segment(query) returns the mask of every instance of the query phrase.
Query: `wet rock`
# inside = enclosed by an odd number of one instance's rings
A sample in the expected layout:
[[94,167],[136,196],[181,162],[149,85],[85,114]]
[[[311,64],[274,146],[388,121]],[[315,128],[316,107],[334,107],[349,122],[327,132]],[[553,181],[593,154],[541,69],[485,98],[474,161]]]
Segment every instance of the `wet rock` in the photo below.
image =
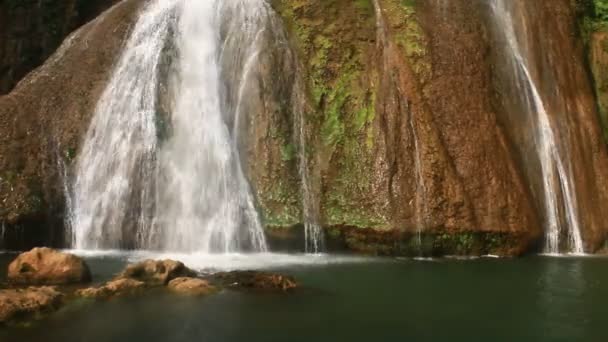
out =
[[[8,94],[0,97],[0,220],[3,224],[5,236],[0,243],[1,248],[7,249],[24,250],[42,245],[61,246],[65,243],[65,231],[63,221],[63,204],[64,200],[59,163],[64,163],[68,168],[78,153],[82,138],[87,130],[98,100],[105,87],[114,65],[134,22],[138,18],[139,10],[147,1],[141,0],[124,0],[69,36],[50,58],[40,67],[32,71]],[[76,4],[73,0],[59,1],[30,0],[1,2],[15,4],[15,11],[21,11],[12,21],[21,23],[24,19],[22,30],[40,21],[40,15],[59,21],[75,13],[84,14],[83,7],[87,7],[86,21],[99,11],[93,7],[107,0],[78,0],[80,10],[69,5],[70,10],[54,13],[48,12],[50,6],[54,9],[63,8],[66,2]],[[4,61],[12,65],[15,57],[30,65],[25,71],[34,66],[21,49],[11,48],[10,56],[3,54],[2,38],[5,26],[10,24],[3,15],[11,12],[0,13],[0,90],[6,72]],[[30,41],[41,26],[35,24],[36,30],[4,46],[38,47],[39,42]],[[68,31],[46,27],[47,31],[61,36]],[[56,47],[54,43],[42,52],[45,58]]]
[[185,295],[198,296],[208,295],[217,292],[217,288],[213,286],[206,280],[197,278],[185,277],[181,277],[170,281],[168,285],[168,289],[176,293]]
[[14,284],[29,285],[57,285],[81,283],[87,282],[91,280],[91,275],[88,267],[84,260],[77,256],[48,248],[35,248],[30,251],[21,254],[8,266],[8,281]]
[[78,290],[76,291],[76,295],[81,297],[98,299],[128,295],[132,295],[141,292],[146,286],[144,282],[127,278],[122,278],[111,281],[100,287],[94,287]]
[[256,271],[234,271],[230,272],[223,272],[214,274],[209,277],[211,281],[226,287],[232,287],[244,289],[279,291],[288,291],[294,289],[298,286],[296,281],[293,277],[285,275]]
[[33,318],[41,314],[51,312],[57,310],[61,305],[63,301],[63,295],[53,287],[30,287],[26,289],[8,289],[0,290],[0,325],[12,322],[21,321]]
[[127,278],[137,280],[145,283],[146,285],[151,286],[167,285],[173,279],[181,277],[192,277],[196,276],[196,272],[188,268],[182,262],[171,260],[146,260],[135,264],[129,265],[116,279]]

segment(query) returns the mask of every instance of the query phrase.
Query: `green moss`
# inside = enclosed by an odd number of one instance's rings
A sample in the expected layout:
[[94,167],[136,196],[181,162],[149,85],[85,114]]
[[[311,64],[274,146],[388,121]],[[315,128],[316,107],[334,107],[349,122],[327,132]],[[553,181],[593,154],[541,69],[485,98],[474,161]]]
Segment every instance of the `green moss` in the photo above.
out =
[[[590,52],[593,35],[597,33],[604,33],[608,34],[608,0],[576,0],[577,10],[581,35],[590,59],[592,54]],[[595,87],[601,124],[602,124],[605,141],[608,142],[608,76],[606,76],[607,65],[603,65],[603,61],[590,60],[590,62],[595,79]],[[601,47],[604,52],[608,55],[608,39],[604,38]]]
[[76,157],[76,148],[74,147],[69,147],[65,150],[64,154],[65,158],[68,162],[72,162]]
[[294,191],[289,187],[288,180],[281,179],[280,181],[271,183],[263,192],[263,198],[260,202],[265,225],[269,227],[286,227],[298,224],[301,220],[300,202],[299,193]]
[[294,160],[296,156],[296,148],[293,144],[289,143],[281,146],[281,159],[286,162],[288,162]]
[[392,32],[394,41],[408,59],[411,65],[413,70],[417,75],[423,84],[429,77],[431,66],[428,60],[428,42],[423,30],[418,21],[416,12],[417,0],[388,0],[384,2],[386,8],[385,15]]

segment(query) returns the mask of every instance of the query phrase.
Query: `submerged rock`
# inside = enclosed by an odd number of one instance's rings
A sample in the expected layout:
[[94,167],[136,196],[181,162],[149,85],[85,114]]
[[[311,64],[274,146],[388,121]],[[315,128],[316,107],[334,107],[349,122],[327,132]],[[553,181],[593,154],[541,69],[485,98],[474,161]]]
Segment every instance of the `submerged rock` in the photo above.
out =
[[[168,286],[177,292],[183,292],[192,291],[195,295],[197,291],[201,294],[205,291],[210,293],[213,289],[206,281],[196,282],[197,278],[189,278],[196,276],[196,272],[190,269],[180,262],[172,260],[146,260],[141,262],[129,265],[119,274],[112,280],[99,287],[93,287],[77,290],[75,294],[80,297],[100,299],[140,293],[146,289],[157,287]],[[206,285],[210,289],[203,289]]]
[[185,277],[181,277],[173,280],[168,283],[168,289],[173,292],[180,294],[196,296],[208,295],[217,292],[217,288],[211,285],[207,280],[196,278]]
[[48,248],[35,248],[30,251],[21,254],[8,266],[8,281],[14,284],[27,285],[57,285],[81,283],[87,282],[91,280],[91,273],[86,263],[80,257]]
[[209,279],[216,282],[222,286],[256,290],[287,291],[294,289],[298,286],[296,281],[293,277],[285,275],[255,271],[233,271],[231,272],[222,272],[211,275]]
[[63,302],[63,295],[53,287],[30,287],[26,289],[8,289],[0,290],[0,324],[5,324],[10,322],[31,319],[43,313],[51,312],[57,310]]
[[196,276],[197,273],[187,267],[181,262],[172,260],[147,260],[134,264],[128,265],[124,271],[116,279],[125,278],[129,278],[144,282],[148,286],[166,285],[173,279],[181,277],[191,277]]
[[135,294],[141,292],[146,286],[144,282],[127,278],[122,278],[120,279],[113,280],[100,287],[94,287],[78,290],[74,293],[78,296],[88,298],[96,298],[96,299]]

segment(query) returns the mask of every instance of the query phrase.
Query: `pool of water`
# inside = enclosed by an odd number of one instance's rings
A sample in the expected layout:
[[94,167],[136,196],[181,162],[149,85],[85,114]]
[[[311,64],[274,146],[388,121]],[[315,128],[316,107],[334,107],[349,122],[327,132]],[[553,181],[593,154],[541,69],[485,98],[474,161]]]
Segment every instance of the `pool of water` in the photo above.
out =
[[[472,260],[443,259],[431,260],[365,258],[334,256],[295,256],[271,254],[254,256],[237,255],[218,257],[199,255],[169,255],[201,270],[223,269],[270,269],[295,275],[302,287],[292,294],[267,294],[227,291],[205,298],[182,298],[160,291],[139,297],[119,299],[91,304],[75,303],[27,328],[6,328],[0,331],[0,341],[287,341],[605,341],[608,318],[608,259],[596,257],[531,257],[519,259],[498,259],[484,258]],[[90,254],[81,252],[90,264],[96,281],[102,281],[120,270],[126,262],[149,257],[166,257],[147,253],[128,254],[116,252]],[[0,266],[4,270],[12,255],[0,255]]]

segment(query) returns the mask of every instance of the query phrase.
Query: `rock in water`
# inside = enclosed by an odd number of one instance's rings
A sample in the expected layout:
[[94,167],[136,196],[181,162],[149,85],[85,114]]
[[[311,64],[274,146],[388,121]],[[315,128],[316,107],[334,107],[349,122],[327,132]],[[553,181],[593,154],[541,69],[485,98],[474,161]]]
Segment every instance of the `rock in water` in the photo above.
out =
[[173,280],[169,282],[168,287],[170,291],[180,294],[198,296],[208,295],[216,292],[217,288],[213,286],[207,281],[202,279],[196,278],[185,277],[181,277]]
[[223,286],[226,286],[245,289],[278,291],[288,291],[294,289],[298,286],[297,283],[293,277],[279,274],[254,271],[234,271],[230,272],[225,272],[217,273],[209,277],[211,280],[217,282]]
[[86,263],[80,257],[48,248],[35,248],[30,251],[21,254],[8,266],[8,281],[14,284],[27,285],[59,285],[81,283],[87,282],[91,280],[91,273]]
[[182,262],[171,260],[164,260],[160,261],[154,260],[145,260],[145,261],[127,266],[127,268],[116,278],[128,278],[137,280],[145,283],[150,286],[166,285],[173,279],[181,277],[195,277],[197,273],[187,267]]
[[26,289],[10,289],[0,290],[0,325],[8,323],[13,321],[30,319],[40,314],[57,310],[61,305],[63,301],[63,295],[53,287],[31,287]]
[[111,281],[100,287],[94,287],[83,289],[76,291],[76,295],[87,298],[98,298],[96,299],[136,294],[146,287],[145,283],[137,280],[126,278],[122,278]]

